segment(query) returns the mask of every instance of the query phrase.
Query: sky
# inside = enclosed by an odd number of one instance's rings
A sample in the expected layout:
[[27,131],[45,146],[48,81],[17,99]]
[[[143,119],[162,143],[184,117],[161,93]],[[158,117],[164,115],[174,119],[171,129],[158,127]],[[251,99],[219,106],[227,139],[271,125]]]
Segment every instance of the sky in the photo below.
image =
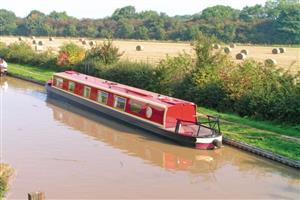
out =
[[19,17],[25,17],[33,10],[38,10],[48,15],[52,11],[66,11],[68,15],[78,18],[102,18],[107,16],[111,16],[114,11],[118,8],[130,5],[134,6],[138,12],[145,10],[154,10],[158,12],[163,12],[171,16],[177,15],[194,14],[199,12],[207,7],[210,7],[216,5],[227,5],[237,9],[241,9],[246,6],[252,6],[256,4],[264,5],[267,0],[0,0],[0,9],[4,9],[12,11]]

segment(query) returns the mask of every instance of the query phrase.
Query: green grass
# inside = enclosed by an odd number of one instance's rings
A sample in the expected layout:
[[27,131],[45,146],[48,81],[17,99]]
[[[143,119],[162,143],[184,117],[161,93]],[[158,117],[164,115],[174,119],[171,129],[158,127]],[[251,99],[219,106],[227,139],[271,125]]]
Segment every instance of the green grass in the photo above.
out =
[[223,120],[227,121],[241,124],[247,126],[272,132],[277,133],[283,135],[300,138],[300,125],[290,125],[282,124],[274,122],[266,121],[262,121],[254,119],[241,117],[235,114],[227,113],[222,113],[215,111],[215,110],[202,107],[198,107],[198,112],[200,113],[207,114],[215,116],[218,116]]
[[50,79],[55,71],[51,69],[48,69],[40,67],[31,66],[27,65],[15,64],[9,63],[8,66],[9,66],[8,70],[10,74],[15,75],[17,75],[26,78],[30,78],[38,81],[45,82]]
[[[220,113],[211,109],[199,107],[198,112],[203,114],[207,114],[215,116],[219,116],[221,120],[221,129],[224,135],[229,138],[249,144],[254,146],[289,158],[295,160],[300,160],[300,125],[296,126],[289,125],[266,121],[261,121],[248,118],[244,118],[234,114],[226,113]],[[40,81],[45,81],[49,80],[52,75],[55,71],[51,69],[45,69],[45,68],[16,64],[9,64],[9,73],[27,78],[29,78]]]
[[274,122],[262,121],[240,117],[234,114],[222,113],[207,108],[199,107],[198,112],[203,114],[207,114],[215,116],[219,116],[221,120],[221,130],[225,137],[238,141],[243,142],[248,144],[271,152],[295,160],[300,160],[300,130],[297,130],[297,126],[282,125]]

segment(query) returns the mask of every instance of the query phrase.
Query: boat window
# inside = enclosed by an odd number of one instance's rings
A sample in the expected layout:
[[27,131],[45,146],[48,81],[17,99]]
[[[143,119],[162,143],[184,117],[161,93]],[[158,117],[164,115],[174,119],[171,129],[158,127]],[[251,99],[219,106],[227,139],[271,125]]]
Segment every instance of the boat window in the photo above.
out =
[[55,78],[56,82],[55,80],[56,83],[55,84],[56,87],[61,88],[63,87],[63,79],[61,78]]
[[84,86],[84,97],[89,98],[90,97],[91,89],[90,87]]
[[130,100],[130,110],[135,113],[140,113],[140,112],[142,109],[144,105],[144,103],[134,100]]
[[117,96],[115,96],[114,101],[114,107],[122,110],[125,110],[126,100],[127,99]]
[[104,104],[107,104],[108,98],[108,93],[103,91],[98,91],[97,101]]
[[75,88],[75,83],[70,81],[69,80],[68,89],[69,91],[74,92]]

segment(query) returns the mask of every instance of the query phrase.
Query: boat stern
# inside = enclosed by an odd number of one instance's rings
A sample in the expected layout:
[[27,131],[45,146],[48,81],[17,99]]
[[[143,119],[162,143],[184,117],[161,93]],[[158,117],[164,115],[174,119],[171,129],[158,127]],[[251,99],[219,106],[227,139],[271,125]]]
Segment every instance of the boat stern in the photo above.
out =
[[221,148],[222,144],[222,135],[219,135],[219,136],[212,137],[214,136],[207,138],[209,137],[197,137],[195,143],[195,148],[198,149],[206,150],[210,150],[218,148]]

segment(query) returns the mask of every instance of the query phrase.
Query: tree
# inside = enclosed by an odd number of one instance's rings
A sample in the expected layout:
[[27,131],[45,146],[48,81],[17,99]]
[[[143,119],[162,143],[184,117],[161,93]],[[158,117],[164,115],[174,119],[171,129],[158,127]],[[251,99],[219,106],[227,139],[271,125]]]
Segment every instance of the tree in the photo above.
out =
[[25,18],[25,24],[24,28],[26,33],[29,35],[41,35],[41,33],[43,33],[45,19],[45,14],[39,11],[35,10],[32,10],[29,15]]
[[[73,29],[73,30],[68,30],[68,26],[74,25],[76,26],[78,22],[78,20],[73,17],[69,16],[68,16],[66,12],[59,12],[53,11],[46,17],[45,22],[53,29],[55,34],[58,36],[67,36],[64,34],[69,31],[69,33],[74,34],[74,31],[73,27],[70,29]],[[76,32],[76,37],[77,35],[77,30]]]
[[118,20],[124,18],[130,19],[128,18],[134,18],[136,16],[136,12],[135,7],[131,6],[128,6],[115,10],[112,16],[113,19]]
[[156,39],[157,40],[165,40],[166,38],[166,32],[163,28],[159,26],[156,26],[152,28],[151,31],[152,38]]
[[299,44],[300,42],[300,4],[291,4],[289,5],[284,5],[282,8],[278,17],[275,21],[274,23],[275,29],[276,34],[277,32],[277,39],[278,37],[280,43]]
[[255,19],[262,19],[266,17],[266,15],[263,7],[264,6],[256,4],[258,5],[247,7],[249,6],[244,7],[240,13],[239,16],[240,19],[246,21],[251,21]]
[[210,7],[203,10],[201,14],[201,18],[207,20],[213,20],[222,21],[225,19],[236,19],[238,15],[238,11],[228,6],[218,5],[216,6]]
[[131,24],[126,20],[121,20],[119,24],[117,29],[115,33],[115,36],[119,38],[131,38],[134,32],[134,28],[132,24]]
[[13,12],[2,9],[0,9],[0,35],[9,35],[15,33],[17,27],[16,22],[16,17],[14,13]]
[[146,27],[142,26],[140,26],[136,28],[135,34],[135,38],[138,39],[143,39],[145,40],[149,39],[149,31]]
[[295,5],[299,4],[299,0],[268,0],[265,4],[264,8],[267,16],[270,20],[271,19],[275,20],[279,15],[282,9],[283,8],[287,5]]
[[79,30],[79,34],[82,36],[91,37],[95,37],[98,33],[97,27],[95,25],[93,20],[91,19],[83,19],[79,21],[77,29]]
[[75,25],[74,24],[70,24],[70,25],[65,27],[64,30],[64,36],[69,36],[74,37],[78,35],[78,33]]

